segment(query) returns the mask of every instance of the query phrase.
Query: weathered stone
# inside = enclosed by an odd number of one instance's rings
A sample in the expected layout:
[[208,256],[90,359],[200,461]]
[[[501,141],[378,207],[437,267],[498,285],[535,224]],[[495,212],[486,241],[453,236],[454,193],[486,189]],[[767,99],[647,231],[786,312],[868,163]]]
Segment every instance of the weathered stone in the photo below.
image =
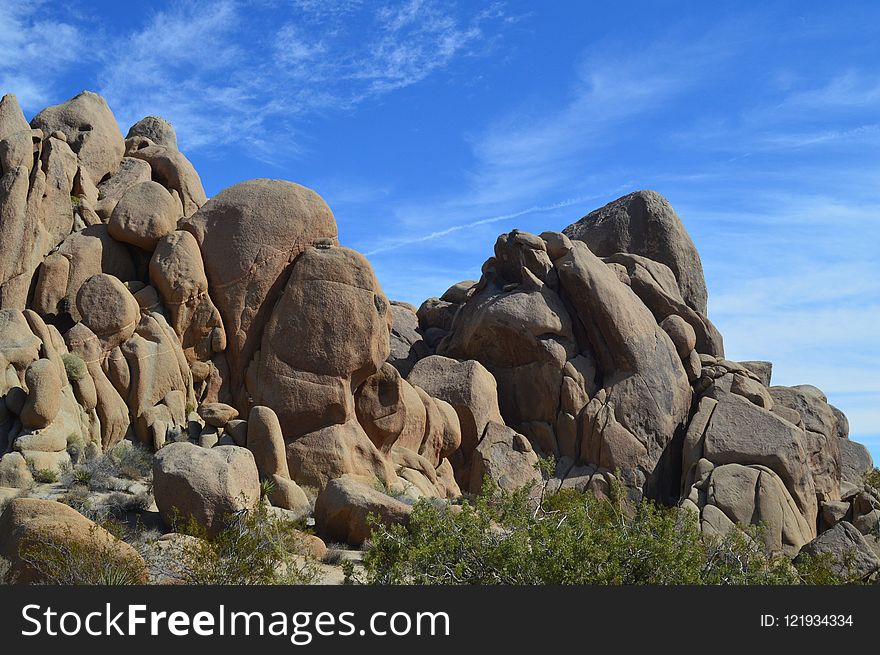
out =
[[[226,352],[235,406],[241,410],[247,409],[245,374],[261,344],[264,327],[285,285],[284,273],[291,262],[308,247],[325,238],[335,243],[337,231],[333,215],[321,197],[313,191],[289,182],[261,179],[236,184],[216,195],[197,213],[180,224],[194,235],[200,247],[212,295],[222,316],[228,339]],[[231,242],[237,245],[232,251],[228,246]]]
[[[331,425],[344,423],[355,417],[352,392],[381,367],[388,355],[390,318],[387,301],[366,259],[355,251],[338,247],[318,248],[310,247],[301,253],[291,268],[285,291],[273,310],[264,330],[259,360],[253,364],[256,375],[255,386],[250,388],[253,403],[271,406],[278,415],[285,437],[290,438]],[[289,348],[291,340],[298,344],[296,348]]]
[[238,411],[234,408],[223,403],[203,403],[198,408],[198,413],[204,420],[206,424],[218,428],[223,428],[229,421],[238,417]]
[[162,303],[169,311],[169,322],[180,340],[188,361],[206,361],[226,348],[226,336],[221,317],[208,292],[208,283],[199,246],[192,234],[185,231],[174,231],[159,241],[149,264],[150,279],[162,298]]
[[506,426],[491,421],[486,427],[484,435],[474,452],[469,489],[471,493],[479,493],[486,477],[503,491],[512,491],[541,482],[541,476],[537,468],[538,459],[527,439]]
[[851,581],[863,580],[880,569],[880,559],[869,546],[860,532],[852,525],[845,521],[840,521],[832,528],[824,532],[801,549],[801,553],[795,561],[804,555],[816,556],[828,554],[832,558],[831,567],[833,572],[841,578]]
[[176,192],[182,204],[183,215],[189,217],[205,204],[207,199],[200,178],[189,160],[175,148],[155,144],[145,137],[133,137],[126,141],[126,155],[146,161],[151,166],[151,178],[170,191]]
[[178,521],[196,520],[211,537],[223,530],[229,517],[243,509],[255,509],[260,499],[259,477],[253,456],[249,450],[233,446],[220,446],[210,449],[202,448],[186,442],[168,444],[155,455],[153,467],[153,490],[157,506],[166,524],[173,527]]
[[563,231],[568,237],[585,242],[596,255],[603,257],[622,252],[637,254],[660,262],[668,266],[676,277],[682,296],[690,307],[706,315],[707,294],[701,261],[694,245],[677,214],[665,199],[655,191],[639,191],[623,197],[589,214]]
[[742,361],[738,363],[755,375],[765,387],[769,387],[771,383],[772,369],[772,362],[766,361]]
[[[118,539],[102,528],[66,505],[54,501],[29,498],[19,498],[11,501],[0,515],[0,554],[10,562],[10,573],[17,583],[37,583],[56,582],[45,578],[42,572],[29,564],[25,556],[30,549],[42,549],[53,543],[62,555],[68,548],[72,553],[81,548],[106,558],[109,563],[134,576],[131,582],[145,584],[147,580],[147,572],[144,560],[132,546]],[[83,581],[67,580],[67,585]],[[94,580],[88,582],[97,583],[105,581]]]
[[289,470],[292,478],[302,486],[321,490],[332,480],[346,474],[352,474],[376,480],[387,486],[397,478],[389,461],[373,444],[357,422],[352,420],[346,423],[331,425],[300,437],[287,444],[287,455]]
[[419,361],[410,373],[407,381],[411,384],[419,387],[429,394],[450,404],[458,415],[461,431],[461,448],[466,454],[472,452],[481,438],[489,422],[503,424],[498,405],[497,387],[494,378],[482,365],[475,361],[460,362],[447,357],[431,356]]
[[838,444],[840,451],[840,473],[841,479],[857,485],[862,483],[865,474],[873,470],[874,466],[872,458],[868,450],[864,445],[845,439],[839,439]]
[[141,316],[137,302],[122,282],[116,277],[105,274],[98,274],[87,279],[81,286],[76,297],[76,306],[84,324],[102,341],[106,352],[128,340],[134,333]]
[[713,410],[707,426],[703,440],[702,456],[717,466],[727,464],[763,465],[778,475],[791,495],[808,525],[815,526],[818,509],[815,488],[807,454],[802,443],[803,431],[739,396],[722,391],[717,394],[718,403]]
[[97,183],[116,171],[124,154],[125,146],[118,124],[104,99],[91,92],[85,91],[64,103],[46,108],[34,117],[30,126],[41,130],[47,135],[57,130],[63,131],[67,138],[67,142],[88,172],[91,179]]
[[108,231],[115,240],[133,245],[149,252],[155,250],[158,241],[173,232],[176,228],[180,210],[179,204],[163,186],[153,181],[146,181],[135,185],[128,189],[116,204],[108,224]]
[[150,140],[157,145],[177,149],[177,144],[176,133],[172,125],[163,118],[156,116],[147,116],[131,126],[126,136],[126,140],[133,137],[144,137]]
[[368,515],[374,515],[384,522],[390,524],[404,524],[408,521],[411,507],[385,494],[354,476],[346,475],[328,483],[325,489],[318,495],[315,505],[315,524],[319,534],[332,541],[340,541],[359,546],[369,537],[370,530],[367,520]]
[[47,427],[57,416],[61,405],[62,383],[57,365],[48,359],[38,359],[28,367],[25,376],[25,383],[28,389],[28,395],[20,416],[23,425],[28,428],[39,429]]

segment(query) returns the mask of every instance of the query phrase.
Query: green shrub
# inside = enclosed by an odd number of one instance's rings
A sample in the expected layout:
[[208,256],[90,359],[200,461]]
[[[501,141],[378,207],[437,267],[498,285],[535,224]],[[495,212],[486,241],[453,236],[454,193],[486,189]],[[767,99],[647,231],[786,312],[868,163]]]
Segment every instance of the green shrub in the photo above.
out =
[[151,568],[159,570],[162,575],[183,584],[210,585],[310,584],[316,580],[318,568],[314,558],[308,555],[296,523],[270,514],[265,505],[260,505],[257,510],[240,512],[230,517],[226,529],[210,539],[203,528],[193,520],[175,526],[175,530],[197,538],[186,542],[173,561],[151,562]]
[[260,496],[262,500],[268,498],[270,494],[272,494],[276,487],[275,483],[272,479],[268,478],[263,478],[260,482]]
[[693,515],[674,508],[660,507],[647,500],[624,509],[622,487],[612,487],[611,500],[603,500],[568,489],[547,495],[537,507],[525,491],[499,495],[488,487],[471,503],[465,502],[459,512],[424,501],[416,503],[407,526],[372,523],[371,543],[363,557],[363,569],[356,572],[352,564],[345,566],[347,581],[377,584],[768,584],[822,583],[831,581],[830,569],[821,562],[810,562],[802,573],[786,557],[766,555],[757,529],[733,530],[724,540],[704,538]]
[[83,541],[68,538],[66,534],[62,533],[36,542],[24,542],[19,549],[19,557],[33,570],[37,572],[38,578],[43,584],[64,585],[132,585],[141,583],[143,570],[142,564],[133,558],[120,558],[112,541],[92,540]]
[[87,368],[83,359],[77,353],[63,353],[61,356],[68,379],[71,383],[83,379],[87,374]]
[[153,453],[142,445],[132,442],[122,441],[107,453],[107,457],[115,468],[119,476],[130,479],[139,479],[148,477],[152,474]]
[[38,469],[34,471],[33,476],[36,482],[50,484],[55,483],[59,480],[59,476],[57,472],[51,469]]
[[876,489],[880,489],[880,469],[874,468],[867,473],[864,478],[865,484]]
[[77,467],[72,474],[72,484],[88,486],[92,478],[92,472],[90,469],[83,467]]

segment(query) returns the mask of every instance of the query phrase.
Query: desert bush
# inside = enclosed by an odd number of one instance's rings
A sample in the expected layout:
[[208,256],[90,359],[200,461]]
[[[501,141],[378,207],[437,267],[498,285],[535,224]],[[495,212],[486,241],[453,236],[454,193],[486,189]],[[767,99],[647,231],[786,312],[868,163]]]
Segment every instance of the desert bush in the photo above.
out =
[[256,585],[279,584],[311,584],[317,577],[317,563],[307,552],[295,522],[272,515],[265,505],[260,505],[255,511],[244,510],[227,518],[227,528],[209,539],[204,528],[193,520],[177,524],[174,530],[197,538],[185,542],[173,560],[150,562],[151,569],[159,571],[165,577],[182,584],[203,585]]
[[799,570],[785,557],[765,554],[758,529],[734,530],[724,539],[703,538],[695,516],[678,509],[658,506],[646,500],[629,507],[623,507],[623,489],[613,486],[610,501],[568,489],[546,495],[539,505],[530,500],[526,490],[501,495],[487,486],[480,496],[455,511],[423,501],[416,503],[407,526],[373,523],[371,540],[360,571],[346,563],[346,577],[349,582],[379,584],[766,584],[828,583],[834,578],[825,562],[813,561]]
[[32,569],[37,572],[42,584],[59,585],[131,585],[138,584],[142,581],[143,565],[132,558],[122,558],[115,552],[113,541],[102,543],[98,540],[79,541],[67,538],[66,534],[62,533],[56,536],[44,539],[37,543],[32,542],[23,544],[19,551],[19,557]]
[[92,490],[124,490],[129,484],[124,480],[151,480],[153,455],[147,448],[133,442],[123,441],[107,452],[82,463],[75,468],[73,475],[85,480]]
[[72,471],[71,478],[71,483],[74,485],[79,485],[88,486],[92,478],[93,474],[89,468],[83,467],[77,467]]
[[74,382],[83,379],[87,374],[87,368],[83,359],[77,353],[63,353],[61,356],[63,362],[67,377],[70,382]]
[[132,442],[123,441],[106,454],[114,465],[120,476],[129,479],[139,479],[151,476],[153,460],[153,453],[142,445]]
[[59,474],[52,469],[43,468],[35,470],[33,473],[34,480],[39,483],[50,484],[58,482],[59,478]]
[[864,478],[865,484],[876,489],[880,489],[880,469],[874,468],[867,473]]

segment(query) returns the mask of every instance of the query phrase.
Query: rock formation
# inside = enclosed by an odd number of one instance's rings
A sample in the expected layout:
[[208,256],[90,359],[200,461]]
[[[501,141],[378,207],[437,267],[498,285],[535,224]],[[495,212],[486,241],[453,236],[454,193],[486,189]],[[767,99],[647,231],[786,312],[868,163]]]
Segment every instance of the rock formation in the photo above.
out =
[[190,516],[214,535],[230,514],[256,507],[262,490],[272,505],[301,519],[313,512],[319,533],[357,544],[368,538],[367,513],[405,522],[412,501],[425,496],[441,503],[481,490],[485,478],[507,490],[540,484],[539,456],[557,460],[550,488],[571,487],[607,495],[610,483],[619,480],[633,500],[646,496],[695,514],[707,534],[724,534],[738,524],[764,523],[767,549],[794,555],[855,543],[865,570],[878,563],[880,499],[862,480],[874,465],[864,447],[849,440],[847,420],[814,386],[771,387],[771,364],[725,360],[722,337],[707,316],[707,291],[698,254],[680,218],[658,193],[642,190],[611,203],[561,231],[535,235],[515,230],[499,237],[479,280],[465,280],[417,307],[387,299],[366,257],[340,244],[335,217],[319,194],[291,182],[263,179],[241,182],[208,199],[194,166],[178,149],[174,128],[160,117],[146,117],[123,134],[104,99],[87,91],[27,121],[12,94],[0,100],[0,248],[5,256],[0,269],[0,487],[28,488],[39,471],[64,471],[78,458],[99,456],[126,439],[154,452],[154,499],[167,524]]

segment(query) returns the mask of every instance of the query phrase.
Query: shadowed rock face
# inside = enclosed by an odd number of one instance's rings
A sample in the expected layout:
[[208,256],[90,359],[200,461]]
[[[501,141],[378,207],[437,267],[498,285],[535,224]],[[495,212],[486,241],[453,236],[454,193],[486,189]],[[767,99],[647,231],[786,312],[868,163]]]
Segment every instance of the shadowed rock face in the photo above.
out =
[[642,256],[668,266],[677,281],[681,294],[688,306],[705,316],[707,309],[707,292],[700,257],[681,220],[664,197],[653,191],[636,191],[592,212],[563,231],[569,238],[585,242],[597,256],[606,257],[622,252]]
[[386,521],[407,521],[409,502],[421,497],[452,499],[480,490],[485,476],[505,490],[540,484],[538,456],[556,457],[555,475],[548,488],[575,488],[605,495],[617,479],[634,499],[645,494],[696,514],[703,532],[720,536],[740,523],[764,523],[767,548],[794,556],[805,545],[816,552],[836,552],[841,544],[856,544],[871,568],[880,501],[863,478],[874,466],[865,448],[848,440],[847,420],[814,386],[770,387],[770,363],[725,360],[722,337],[706,315],[706,290],[698,254],[679,217],[659,193],[638,191],[589,214],[562,232],[530,234],[516,230],[500,236],[479,280],[464,280],[416,308],[387,299],[367,259],[339,243],[334,215],[318,193],[289,181],[260,179],[238,183],[208,201],[196,170],[178,147],[174,129],[160,117],[147,117],[131,127],[125,140],[103,98],[87,91],[26,121],[13,95],[0,99],[0,358],[0,486],[28,487],[32,469],[63,470],[85,452],[98,455],[129,439],[155,450],[155,499],[166,519],[181,511],[215,533],[224,514],[257,504],[263,483],[271,504],[301,519],[314,509],[319,533],[360,544],[368,535],[366,514],[376,510]]

